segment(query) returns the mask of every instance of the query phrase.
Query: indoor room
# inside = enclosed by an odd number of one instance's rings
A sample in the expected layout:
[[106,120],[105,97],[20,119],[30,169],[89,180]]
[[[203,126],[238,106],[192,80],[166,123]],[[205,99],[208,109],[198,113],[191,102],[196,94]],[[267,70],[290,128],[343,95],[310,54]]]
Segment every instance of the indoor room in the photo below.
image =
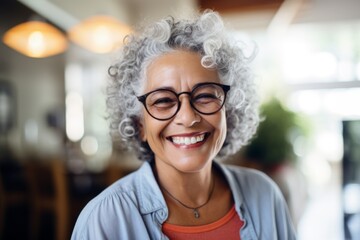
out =
[[119,57],[119,49],[128,41],[125,37],[134,32],[141,26],[168,16],[176,18],[191,17],[200,11],[211,9],[219,13],[229,33],[248,60],[258,89],[261,119],[256,133],[249,143],[222,162],[258,170],[269,176],[277,185],[285,200],[299,240],[351,240],[360,239],[360,100],[360,0],[265,0],[251,1],[221,0],[86,0],[20,0],[0,2],[0,239],[70,239],[77,218],[87,203],[113,183],[138,169],[142,164],[135,153],[121,147],[110,134],[106,95],[111,74],[111,66]]

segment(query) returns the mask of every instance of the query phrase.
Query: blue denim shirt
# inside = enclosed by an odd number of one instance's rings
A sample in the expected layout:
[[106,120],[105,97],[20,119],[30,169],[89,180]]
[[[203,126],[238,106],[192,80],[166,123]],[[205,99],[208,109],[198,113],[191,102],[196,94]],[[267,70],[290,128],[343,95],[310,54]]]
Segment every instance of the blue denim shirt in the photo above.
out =
[[[71,240],[88,239],[98,240],[103,239],[141,240],[150,239],[155,240],[168,239],[162,232],[162,225],[168,216],[168,209],[160,189],[156,181],[149,163],[145,162],[140,169],[114,183],[87,204],[78,218],[72,234]],[[235,208],[239,216],[244,222],[239,234],[242,240],[289,240],[296,239],[294,229],[289,216],[286,204],[278,188],[266,175],[255,170],[239,167],[223,165],[214,162],[215,167],[221,170],[229,183],[235,203]]]

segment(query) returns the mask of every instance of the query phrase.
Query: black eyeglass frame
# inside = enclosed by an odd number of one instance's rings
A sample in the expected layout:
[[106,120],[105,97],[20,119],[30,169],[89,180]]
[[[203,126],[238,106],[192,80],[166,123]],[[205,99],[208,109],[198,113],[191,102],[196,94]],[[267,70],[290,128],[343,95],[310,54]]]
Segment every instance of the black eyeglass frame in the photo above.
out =
[[[190,99],[190,103],[191,107],[199,113],[205,115],[210,115],[214,114],[222,109],[223,105],[225,104],[227,93],[230,89],[230,87],[231,86],[218,83],[210,82],[202,82],[204,83],[199,83],[194,86],[191,92],[183,92],[177,93],[174,91],[170,89],[166,88],[160,88],[149,92],[143,95],[139,96],[137,96],[137,98],[144,106],[149,115],[155,119],[161,121],[165,121],[170,119],[174,117],[179,111],[181,107],[181,102],[179,98],[180,95],[185,94],[189,95]],[[215,85],[220,87],[224,92],[224,99],[222,104],[219,108],[219,109],[213,112],[207,113],[202,112],[197,109],[194,105],[192,101],[192,93],[198,88],[205,85]],[[177,98],[178,103],[177,105],[177,109],[172,116],[164,119],[162,118],[158,118],[152,115],[148,109],[146,105],[146,98],[151,94],[158,91],[168,91],[173,93]]]

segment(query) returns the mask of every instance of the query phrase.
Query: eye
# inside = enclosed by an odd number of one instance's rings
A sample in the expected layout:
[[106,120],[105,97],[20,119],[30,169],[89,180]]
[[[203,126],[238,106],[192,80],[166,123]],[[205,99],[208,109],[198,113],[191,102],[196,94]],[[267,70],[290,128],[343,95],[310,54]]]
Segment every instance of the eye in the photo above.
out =
[[178,101],[176,96],[173,92],[169,91],[159,90],[160,91],[156,91],[149,95],[147,99],[147,106],[153,108],[157,108],[161,109],[170,108],[174,106],[176,106]]
[[166,97],[163,97],[154,99],[153,100],[150,104],[149,102],[148,108],[152,111],[166,111],[172,109],[177,106],[178,103],[176,98]]
[[169,105],[176,104],[177,101],[174,99],[168,97],[165,97],[157,99],[151,104],[153,105],[160,106],[165,105],[163,106]]
[[199,103],[205,103],[212,102],[220,99],[214,94],[210,93],[202,93],[200,94],[199,94],[195,96],[194,95],[193,101]]

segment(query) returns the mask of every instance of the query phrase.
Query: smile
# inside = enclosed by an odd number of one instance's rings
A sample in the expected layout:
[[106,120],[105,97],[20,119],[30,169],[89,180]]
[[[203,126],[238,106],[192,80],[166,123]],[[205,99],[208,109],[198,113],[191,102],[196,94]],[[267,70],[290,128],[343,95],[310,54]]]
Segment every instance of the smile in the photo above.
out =
[[195,144],[201,142],[203,142],[206,137],[206,134],[204,133],[196,136],[187,136],[189,137],[182,136],[170,137],[170,140],[174,143],[178,145],[190,145]]

